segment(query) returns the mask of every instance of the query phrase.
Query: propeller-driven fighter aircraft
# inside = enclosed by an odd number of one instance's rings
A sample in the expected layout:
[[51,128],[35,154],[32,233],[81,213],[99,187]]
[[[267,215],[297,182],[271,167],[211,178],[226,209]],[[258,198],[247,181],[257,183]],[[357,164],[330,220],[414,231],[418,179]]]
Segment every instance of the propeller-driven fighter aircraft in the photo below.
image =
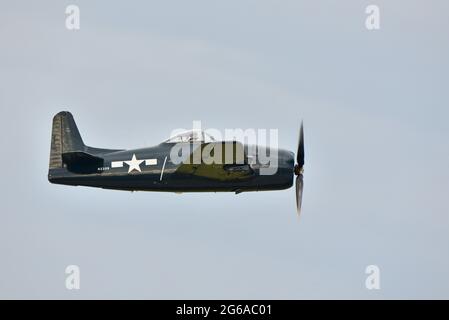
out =
[[[296,200],[298,213],[300,213],[303,187],[304,143],[303,125],[301,124],[296,160],[293,152],[280,149],[270,149],[270,155],[276,155],[277,169],[274,174],[261,174],[265,164],[259,163],[257,152],[267,151],[258,147],[254,147],[235,141],[216,141],[205,132],[192,130],[177,135],[153,147],[128,150],[108,149],[89,147],[84,144],[71,113],[63,110],[54,116],[53,121],[48,179],[51,183],[76,186],[85,186],[119,190],[138,191],[195,192],[236,192],[280,190],[290,188],[293,183],[293,175],[296,174]],[[190,151],[182,162],[172,160],[174,147]],[[214,152],[220,152],[220,158],[224,161],[212,162],[204,158],[205,149]]]

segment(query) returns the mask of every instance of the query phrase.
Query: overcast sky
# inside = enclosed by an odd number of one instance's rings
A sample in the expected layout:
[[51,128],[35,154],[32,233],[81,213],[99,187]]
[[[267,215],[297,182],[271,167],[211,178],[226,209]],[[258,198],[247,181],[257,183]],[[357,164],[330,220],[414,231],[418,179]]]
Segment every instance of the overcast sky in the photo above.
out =
[[[449,3],[445,1],[205,1],[141,1],[114,3],[110,1],[54,1],[2,1],[0,13],[0,142],[2,147],[0,189],[0,298],[288,298],[449,298],[449,122]],[[53,185],[47,181],[52,116],[60,110],[72,111],[86,145],[109,148],[135,148],[158,144],[176,128],[189,128],[194,120],[201,120],[206,128],[279,128],[279,147],[295,150],[300,120],[304,118],[306,145],[305,185],[302,217],[296,218],[294,189],[264,193],[206,194],[135,193]],[[77,3],[81,12],[81,30],[71,32],[65,28],[65,6]],[[380,6],[381,30],[369,31],[365,28],[365,7],[371,3]],[[74,263],[81,268],[81,290],[65,289],[65,267]],[[381,268],[381,290],[365,289],[365,267],[374,264]]]

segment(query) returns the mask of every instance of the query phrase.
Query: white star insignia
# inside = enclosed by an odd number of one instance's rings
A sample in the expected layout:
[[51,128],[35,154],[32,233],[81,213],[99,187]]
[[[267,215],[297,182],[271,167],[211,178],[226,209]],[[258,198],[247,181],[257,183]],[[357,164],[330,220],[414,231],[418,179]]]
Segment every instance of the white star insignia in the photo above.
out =
[[135,154],[133,154],[132,159],[129,161],[123,161],[128,165],[129,165],[128,173],[133,172],[131,171],[136,170],[141,173],[140,164],[145,161],[143,160],[137,160]]

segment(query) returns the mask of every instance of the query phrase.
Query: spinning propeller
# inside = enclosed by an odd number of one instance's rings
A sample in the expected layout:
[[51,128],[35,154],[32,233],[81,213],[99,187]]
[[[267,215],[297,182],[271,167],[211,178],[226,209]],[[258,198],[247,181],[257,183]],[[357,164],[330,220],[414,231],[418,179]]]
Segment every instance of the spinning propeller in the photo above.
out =
[[300,132],[299,137],[298,146],[296,156],[296,163],[294,168],[294,172],[297,177],[296,178],[295,187],[296,185],[296,201],[298,217],[300,215],[301,209],[303,190],[304,183],[303,180],[304,153],[304,136],[303,123],[301,122]]

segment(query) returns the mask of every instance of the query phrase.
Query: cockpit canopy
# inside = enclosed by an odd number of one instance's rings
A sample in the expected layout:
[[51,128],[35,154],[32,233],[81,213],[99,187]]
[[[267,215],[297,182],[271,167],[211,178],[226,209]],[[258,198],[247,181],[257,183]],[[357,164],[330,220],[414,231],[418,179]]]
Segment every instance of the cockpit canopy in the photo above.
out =
[[182,132],[171,137],[165,141],[163,142],[166,143],[182,143],[199,142],[203,142],[208,143],[217,141],[212,137],[212,136],[205,132],[200,130],[190,130],[188,131]]

